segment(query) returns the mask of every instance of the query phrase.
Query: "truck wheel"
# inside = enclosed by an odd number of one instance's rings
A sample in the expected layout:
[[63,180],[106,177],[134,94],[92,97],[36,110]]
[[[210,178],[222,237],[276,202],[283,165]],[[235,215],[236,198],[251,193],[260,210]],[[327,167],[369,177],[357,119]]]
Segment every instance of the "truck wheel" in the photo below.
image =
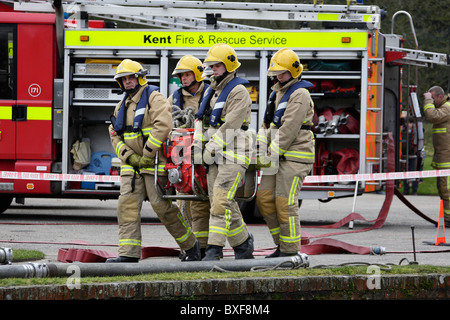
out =
[[0,214],[7,210],[9,207],[13,199],[13,196],[5,195],[1,195],[0,198]]

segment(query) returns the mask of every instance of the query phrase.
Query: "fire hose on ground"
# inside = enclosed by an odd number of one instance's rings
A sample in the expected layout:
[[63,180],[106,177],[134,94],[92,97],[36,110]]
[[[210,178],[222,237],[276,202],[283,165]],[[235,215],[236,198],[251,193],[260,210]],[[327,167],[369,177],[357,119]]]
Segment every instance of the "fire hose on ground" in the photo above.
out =
[[44,264],[32,263],[0,266],[0,278],[35,278],[58,277],[66,277],[71,274],[76,270],[78,276],[83,277],[129,276],[148,274],[179,272],[209,272],[214,271],[223,272],[225,271],[230,272],[253,271],[281,269],[296,269],[309,267],[309,260],[308,255],[300,253],[293,256],[265,259],[243,259],[241,260],[227,259],[216,261],[194,261],[190,262],[172,261],[158,261],[135,263],[117,263],[113,264],[97,263],[75,263],[71,264],[63,263],[54,263]]

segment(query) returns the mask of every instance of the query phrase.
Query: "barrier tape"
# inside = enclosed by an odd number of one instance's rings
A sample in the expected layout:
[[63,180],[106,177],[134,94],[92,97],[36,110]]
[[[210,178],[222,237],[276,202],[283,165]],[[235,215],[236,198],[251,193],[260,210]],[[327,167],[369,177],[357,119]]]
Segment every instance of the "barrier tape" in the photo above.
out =
[[[371,181],[400,180],[419,178],[427,178],[445,176],[450,176],[450,169],[442,169],[440,170],[410,171],[406,172],[370,173],[372,174],[352,174],[332,175],[310,176],[305,177],[304,183],[319,183],[342,182]],[[72,174],[42,173],[44,172],[27,172],[5,171],[0,171],[0,179],[7,179],[32,180],[57,181],[102,182],[120,182],[121,178],[117,175],[94,175]]]

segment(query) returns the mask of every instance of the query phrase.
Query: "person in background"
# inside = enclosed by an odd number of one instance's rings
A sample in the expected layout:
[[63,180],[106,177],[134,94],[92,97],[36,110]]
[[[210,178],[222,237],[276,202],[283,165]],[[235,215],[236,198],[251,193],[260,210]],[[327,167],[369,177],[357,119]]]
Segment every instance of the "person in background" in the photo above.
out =
[[[426,120],[432,124],[432,139],[434,150],[433,159],[431,165],[434,169],[450,169],[450,95],[446,95],[443,89],[438,86],[432,86],[424,95],[424,105],[423,109]],[[440,198],[443,202],[445,223],[446,227],[450,226],[450,194],[449,190],[450,176],[444,176],[442,177],[437,177],[437,186]]]
[[[178,89],[169,96],[169,103],[172,107],[173,116],[176,117],[177,115],[181,118],[188,117],[192,114],[192,118],[195,119],[195,115],[198,111],[201,102],[202,102],[204,94],[209,85],[205,83],[204,68],[201,61],[197,58],[191,55],[184,55],[178,62],[172,74],[179,77],[182,87]],[[202,258],[204,257],[208,239],[209,227],[210,204],[209,201],[199,201],[179,200],[177,205],[181,208],[186,208],[186,213],[192,224],[193,231],[199,242]],[[186,128],[191,126],[181,120],[176,122],[174,118],[174,127],[179,123],[181,127]]]

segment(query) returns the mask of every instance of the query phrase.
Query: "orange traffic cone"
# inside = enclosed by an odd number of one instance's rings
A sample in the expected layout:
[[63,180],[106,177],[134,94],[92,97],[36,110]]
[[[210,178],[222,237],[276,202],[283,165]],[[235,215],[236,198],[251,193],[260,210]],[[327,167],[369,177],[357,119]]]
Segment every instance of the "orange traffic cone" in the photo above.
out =
[[446,241],[445,226],[444,211],[443,202],[441,199],[440,204],[440,208],[438,222],[437,229],[437,233],[435,245],[438,245],[444,243],[445,245]]

